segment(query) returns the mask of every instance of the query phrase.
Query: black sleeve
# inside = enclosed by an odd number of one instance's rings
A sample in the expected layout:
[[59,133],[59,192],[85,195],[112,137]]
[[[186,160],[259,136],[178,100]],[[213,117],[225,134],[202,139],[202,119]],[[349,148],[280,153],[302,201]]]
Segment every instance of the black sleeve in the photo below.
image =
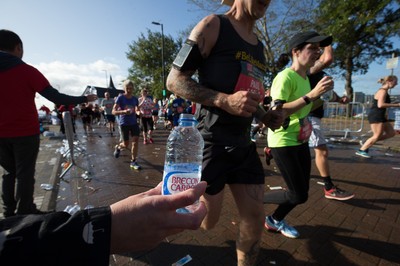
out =
[[96,265],[105,266],[109,265],[110,245],[111,217],[111,212],[109,207],[103,207],[79,211],[72,216],[65,212],[57,212],[44,215],[37,215],[15,216],[0,221],[0,265]]
[[87,97],[85,96],[72,96],[60,93],[59,91],[54,88],[50,86],[49,86],[39,93],[41,95],[50,101],[57,104],[66,105],[74,104],[75,105],[82,103],[87,102]]

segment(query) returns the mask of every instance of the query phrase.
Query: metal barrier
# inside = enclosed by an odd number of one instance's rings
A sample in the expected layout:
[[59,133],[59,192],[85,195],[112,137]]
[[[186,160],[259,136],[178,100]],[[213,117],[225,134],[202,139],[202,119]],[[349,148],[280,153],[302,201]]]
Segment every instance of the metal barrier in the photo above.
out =
[[400,110],[396,110],[395,113],[394,129],[400,131]]
[[328,134],[343,134],[342,139],[347,139],[351,133],[360,133],[363,131],[365,116],[366,116],[365,107],[362,103],[356,102],[352,102],[347,104],[343,104],[334,102],[324,102],[324,117],[322,120],[322,130]]
[[[74,142],[74,137],[72,121],[71,115],[69,111],[66,111],[62,113],[65,130],[65,134],[68,145],[66,152],[64,154],[68,161],[68,165],[63,171],[60,175],[61,180],[65,174],[74,166],[75,166],[85,171],[85,173],[89,174],[90,173],[83,168],[77,165],[75,161],[75,156],[76,156],[75,152],[80,153],[84,153],[85,149],[80,147],[78,142]],[[87,176],[89,175],[84,175]]]

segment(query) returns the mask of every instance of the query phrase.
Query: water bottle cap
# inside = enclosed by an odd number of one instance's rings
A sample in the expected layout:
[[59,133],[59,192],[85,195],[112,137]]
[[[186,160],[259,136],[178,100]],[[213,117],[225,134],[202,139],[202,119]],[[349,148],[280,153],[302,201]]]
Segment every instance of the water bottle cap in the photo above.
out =
[[197,121],[192,114],[186,114],[182,113],[184,114],[180,114],[179,121],[178,120],[179,124],[181,122],[195,122],[197,124],[198,122]]

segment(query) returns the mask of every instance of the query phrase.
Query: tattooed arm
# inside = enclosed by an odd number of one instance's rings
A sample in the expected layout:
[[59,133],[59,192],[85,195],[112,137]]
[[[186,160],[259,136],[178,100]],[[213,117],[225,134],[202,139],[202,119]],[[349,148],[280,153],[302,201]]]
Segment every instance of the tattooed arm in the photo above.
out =
[[[256,111],[260,96],[244,91],[240,91],[233,94],[227,94],[216,91],[199,84],[191,78],[195,71],[181,71],[172,67],[167,79],[167,88],[175,94],[194,102],[202,104],[202,105],[218,107],[234,115],[249,117]],[[190,34],[189,39],[197,43],[201,54],[204,59],[208,57],[217,40],[219,32],[220,24],[219,18],[215,15],[209,15],[197,24]]]
[[323,52],[320,57],[315,63],[313,67],[309,68],[311,69],[309,70],[310,74],[314,74],[319,72],[326,68],[333,63],[334,58],[333,53],[333,49],[331,45],[325,47]]

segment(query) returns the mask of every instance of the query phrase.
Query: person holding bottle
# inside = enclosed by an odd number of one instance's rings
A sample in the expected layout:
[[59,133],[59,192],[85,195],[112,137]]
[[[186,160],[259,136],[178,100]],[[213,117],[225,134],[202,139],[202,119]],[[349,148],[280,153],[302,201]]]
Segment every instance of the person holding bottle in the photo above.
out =
[[131,157],[130,168],[137,170],[141,169],[141,167],[138,163],[137,160],[139,143],[138,143],[140,132],[139,126],[137,121],[136,112],[137,112],[139,103],[138,98],[133,95],[134,86],[132,81],[128,80],[123,82],[123,86],[125,93],[118,96],[113,107],[112,115],[119,115],[119,120],[123,141],[115,146],[114,153],[114,158],[119,158],[120,154],[122,148],[127,149],[129,146],[129,140],[132,136],[131,151]]
[[371,108],[368,115],[368,119],[373,135],[363,143],[361,147],[355,154],[362,157],[367,158],[372,158],[368,152],[370,147],[374,145],[378,141],[387,139],[395,136],[396,132],[393,127],[391,123],[387,120],[387,108],[396,107],[400,107],[400,103],[391,103],[390,96],[388,91],[393,88],[398,84],[398,80],[397,76],[391,75],[383,78],[377,82],[382,84],[382,85],[375,94],[374,97]]
[[[232,6],[226,14],[206,16],[196,25],[174,61],[167,79],[167,88],[176,95],[198,104],[196,111],[197,126],[205,142],[202,167],[202,180],[207,181],[208,185],[206,192],[200,200],[206,203],[208,213],[202,224],[203,229],[211,229],[217,224],[222,210],[225,185],[228,185],[234,197],[240,218],[239,235],[236,243],[237,265],[252,265],[256,263],[263,226],[264,210],[262,199],[265,181],[264,170],[255,145],[250,139],[251,125],[254,116],[272,129],[280,128],[285,114],[279,109],[266,111],[261,107],[264,96],[263,78],[267,68],[264,53],[264,46],[254,32],[255,22],[264,16],[270,2],[269,0],[236,0],[234,1],[223,1]],[[192,76],[197,70],[199,74],[199,82],[193,81]]]
[[299,237],[299,232],[293,227],[286,223],[285,218],[296,206],[307,201],[311,169],[311,156],[308,141],[312,131],[311,122],[307,119],[312,107],[312,102],[318,99],[326,92],[333,89],[333,81],[331,77],[326,76],[322,78],[312,90],[307,75],[309,70],[316,62],[320,56],[320,47],[326,47],[332,43],[332,36],[323,36],[313,31],[296,33],[289,41],[288,46],[292,62],[291,66],[278,73],[272,82],[271,93],[273,102],[282,104],[282,109],[289,115],[280,129],[268,131],[268,144],[274,159],[287,186],[287,189],[269,191],[264,194],[264,203],[279,204],[272,214],[265,217],[265,227],[269,230],[279,232],[287,237],[294,238]]
[[154,125],[152,115],[152,111],[154,107],[154,103],[152,99],[148,94],[148,88],[143,88],[141,91],[141,97],[139,97],[139,103],[138,107],[140,112],[140,119],[142,127],[143,139],[143,144],[153,143],[152,134]]
[[38,114],[35,102],[36,93],[59,105],[79,104],[97,99],[97,95],[77,96],[66,95],[53,88],[44,75],[36,69],[22,60],[24,50],[21,38],[15,33],[9,30],[0,29],[0,75],[2,96],[6,99],[0,106],[0,112],[2,116],[0,120],[0,166],[5,170],[2,179],[2,196],[4,213],[5,217],[21,214],[42,213],[37,208],[33,198],[34,193],[35,173],[36,162],[40,146],[40,130]]

